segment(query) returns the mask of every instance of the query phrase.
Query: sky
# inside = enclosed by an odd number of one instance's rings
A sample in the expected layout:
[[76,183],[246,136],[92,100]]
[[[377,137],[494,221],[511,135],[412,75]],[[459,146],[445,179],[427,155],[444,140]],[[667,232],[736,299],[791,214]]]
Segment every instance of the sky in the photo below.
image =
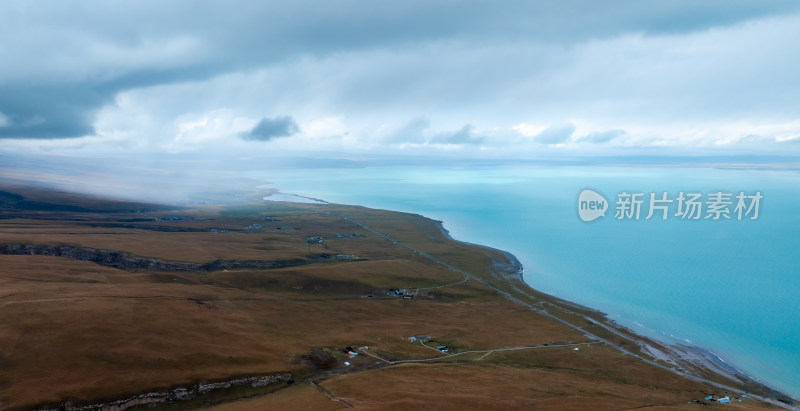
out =
[[520,158],[545,155],[740,154],[800,155],[800,2],[775,0],[525,1],[291,1],[2,1],[0,5],[0,151],[7,155],[126,156],[188,155],[193,158],[332,153]]

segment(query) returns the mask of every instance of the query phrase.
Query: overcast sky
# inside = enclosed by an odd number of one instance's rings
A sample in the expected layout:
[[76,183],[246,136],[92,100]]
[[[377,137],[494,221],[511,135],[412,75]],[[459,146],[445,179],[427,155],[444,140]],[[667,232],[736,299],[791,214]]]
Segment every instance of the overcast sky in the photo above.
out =
[[191,153],[195,156],[316,151],[378,153],[521,156],[554,153],[733,153],[800,154],[800,2],[761,0],[673,1],[470,1],[290,1],[22,1],[3,0],[0,11],[0,150],[30,154],[44,151],[68,154]]

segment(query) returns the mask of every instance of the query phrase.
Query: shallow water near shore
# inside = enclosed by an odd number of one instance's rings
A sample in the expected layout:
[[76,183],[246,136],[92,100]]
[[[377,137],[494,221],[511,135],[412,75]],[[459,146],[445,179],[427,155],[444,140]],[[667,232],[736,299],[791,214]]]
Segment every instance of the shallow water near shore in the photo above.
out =
[[[800,174],[793,171],[735,170],[703,168],[629,167],[412,167],[292,170],[257,173],[275,183],[268,187],[333,202],[418,213],[442,221],[454,238],[512,252],[524,265],[526,282],[534,288],[608,313],[611,318],[639,333],[668,342],[690,344],[710,350],[744,372],[795,397],[800,397],[800,328],[796,319],[800,308],[800,212]],[[708,193],[732,192],[731,219],[705,219],[706,208],[698,221],[674,217],[676,202],[671,203],[667,220],[658,212],[647,221],[649,193],[664,194],[675,200],[679,192],[700,192],[705,203]],[[577,194],[587,186],[604,195],[612,207],[605,217],[588,224],[577,218]],[[641,218],[616,220],[613,207],[620,192],[645,193]],[[738,220],[734,210],[738,193],[762,194],[757,220]]]

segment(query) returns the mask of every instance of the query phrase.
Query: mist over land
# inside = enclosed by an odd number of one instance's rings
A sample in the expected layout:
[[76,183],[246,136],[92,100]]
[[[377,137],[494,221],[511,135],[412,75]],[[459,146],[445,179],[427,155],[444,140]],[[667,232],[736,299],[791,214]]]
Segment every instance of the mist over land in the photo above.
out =
[[281,155],[210,158],[204,153],[169,154],[165,153],[145,159],[123,156],[82,156],[54,154],[0,153],[0,181],[62,189],[75,192],[116,197],[130,200],[181,203],[213,200],[222,202],[271,184],[270,175],[291,174],[292,170],[343,169],[438,167],[457,169],[463,167],[552,166],[664,167],[683,167],[768,170],[800,172],[800,156],[784,155],[731,155],[661,156],[657,155],[615,156],[549,156],[526,158],[506,158],[450,156],[437,153],[421,156],[373,155],[321,152],[308,152],[301,156],[285,156]]

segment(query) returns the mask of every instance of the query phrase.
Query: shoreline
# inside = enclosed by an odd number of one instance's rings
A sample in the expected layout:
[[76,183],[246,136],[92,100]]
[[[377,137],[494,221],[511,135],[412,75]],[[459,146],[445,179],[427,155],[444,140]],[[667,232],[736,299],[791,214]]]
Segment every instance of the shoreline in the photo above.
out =
[[524,283],[524,268],[521,262],[510,252],[503,250],[480,244],[473,243],[456,239],[451,236],[449,232],[444,226],[443,221],[431,219],[425,216],[421,216],[434,222],[441,233],[449,240],[455,242],[469,245],[499,253],[508,259],[508,262],[501,262],[495,260],[496,268],[498,268],[503,272],[506,279],[512,278]]
[[[720,376],[738,385],[757,387],[762,394],[754,394],[743,388],[735,388],[735,390],[759,398],[763,401],[783,408],[799,410],[800,398],[788,394],[761,381],[757,378],[744,372],[708,348],[667,341],[643,335],[609,318],[608,313],[537,290],[524,281],[524,266],[511,252],[485,245],[461,240],[454,238],[444,226],[444,222],[413,211],[403,211],[392,209],[383,209],[387,211],[413,214],[425,220],[432,222],[445,239],[500,254],[507,260],[502,262],[492,258],[493,264],[490,273],[492,277],[507,284],[513,290],[533,300],[538,300],[531,293],[547,296],[549,304],[565,312],[583,317],[586,321],[600,326],[634,343],[639,348],[641,355],[650,356],[649,360],[632,351],[626,353],[683,376],[698,379],[707,380],[701,375],[705,372]],[[319,205],[336,204],[319,198],[289,193],[278,190],[278,193],[298,197]],[[532,309],[538,309],[509,295],[507,297]],[[597,319],[582,312],[590,312],[600,317],[599,324]],[[569,324],[582,331],[580,327]],[[515,281],[524,288],[518,286]]]
[[[647,352],[654,359],[670,365],[665,366],[678,375],[688,374],[698,378],[705,378],[698,374],[704,371],[715,374],[744,385],[754,385],[766,390],[767,396],[756,395],[741,389],[746,394],[755,396],[770,404],[789,409],[796,409],[800,399],[779,390],[742,371],[709,349],[700,346],[664,341],[642,335],[627,327],[608,318],[608,314],[590,307],[536,290],[524,281],[524,268],[520,261],[510,252],[485,245],[459,240],[451,236],[443,221],[420,215],[421,217],[432,221],[445,238],[452,241],[499,253],[508,260],[504,262],[493,260],[493,273],[502,274],[498,278],[509,282],[509,285],[520,293],[527,294],[516,286],[511,280],[516,280],[533,292],[549,296],[560,303],[582,310],[594,312],[602,316],[609,327],[624,330],[643,352]],[[652,342],[658,343],[661,349],[654,347]],[[587,321],[596,321],[587,316]],[[694,368],[694,372],[686,368]]]
[[[309,235],[320,235],[317,231],[329,229],[331,233],[349,229],[350,225],[340,225],[340,220],[331,220],[327,217],[320,218],[319,216],[334,216],[350,222],[359,226],[378,237],[389,241],[393,244],[382,244],[379,248],[378,260],[390,263],[396,258],[426,265],[432,261],[464,276],[463,282],[450,283],[450,276],[442,277],[441,282],[430,276],[427,267],[419,266],[418,275],[410,277],[394,274],[392,282],[421,281],[428,282],[434,280],[434,284],[447,283],[444,287],[465,283],[466,290],[480,291],[476,296],[486,298],[475,301],[483,302],[496,303],[497,310],[488,309],[489,314],[485,314],[485,319],[472,322],[445,321],[441,322],[440,327],[450,327],[453,323],[460,324],[465,328],[452,328],[461,330],[467,341],[462,347],[469,347],[469,351],[460,352],[454,355],[465,354],[470,357],[474,353],[486,353],[478,358],[471,358],[470,361],[480,361],[493,352],[500,352],[521,349],[534,349],[556,347],[569,347],[574,345],[577,351],[579,345],[597,344],[597,347],[603,347],[601,353],[591,355],[575,364],[580,364],[577,369],[585,369],[590,371],[603,373],[608,372],[619,373],[620,378],[615,378],[602,374],[603,380],[609,380],[609,387],[614,387],[620,384],[630,384],[624,381],[627,378],[647,377],[653,375],[665,376],[669,374],[671,379],[673,373],[676,380],[680,378],[684,379],[683,383],[687,383],[691,380],[698,384],[692,385],[692,397],[699,393],[707,393],[719,396],[730,395],[730,399],[737,399],[742,393],[751,392],[755,394],[748,395],[753,401],[780,406],[784,408],[795,409],[779,402],[782,396],[779,392],[767,389],[763,386],[754,382],[748,385],[739,382],[738,378],[728,379],[714,371],[712,367],[703,366],[699,355],[690,355],[684,361],[692,366],[687,370],[682,369],[680,364],[671,365],[659,360],[654,353],[663,353],[666,359],[671,359],[672,350],[655,341],[651,341],[647,337],[639,336],[624,327],[617,325],[606,317],[603,313],[535,290],[523,280],[523,265],[512,253],[491,247],[457,240],[452,237],[444,227],[443,223],[416,213],[406,213],[395,211],[368,209],[358,206],[340,206],[336,204],[290,204],[286,207],[279,206],[267,211],[258,211],[258,207],[250,207],[254,204],[247,200],[247,207],[242,207],[242,203],[237,203],[231,208],[238,214],[228,223],[243,227],[250,223],[253,218],[260,219],[272,211],[286,212],[287,222],[295,218],[299,220],[315,224],[307,228],[307,232],[298,233],[286,238],[284,231],[279,234],[280,238],[274,241],[287,241],[292,239],[301,244],[297,251],[300,255],[308,257],[310,252],[304,245]],[[220,364],[222,372],[215,374],[208,374],[209,379],[198,379],[193,374],[189,379],[169,377],[165,384],[146,386],[141,391],[133,390],[127,393],[123,391],[116,398],[109,396],[114,404],[118,405],[141,401],[159,401],[163,400],[169,402],[181,400],[187,392],[192,391],[191,384],[201,384],[197,387],[214,387],[231,383],[231,387],[241,381],[247,383],[272,375],[276,372],[292,372],[292,381],[301,381],[306,372],[310,372],[322,379],[334,378],[339,375],[344,375],[371,368],[341,368],[341,372],[314,374],[316,368],[284,369],[285,362],[270,362],[265,360],[260,368],[256,370],[260,374],[250,374],[249,370],[245,372],[234,372],[230,365],[224,363]],[[191,292],[184,296],[184,291],[175,291],[175,296],[170,296],[168,300],[177,299],[182,305],[184,300],[189,304],[188,310],[198,310],[204,318],[206,313],[211,313],[209,319],[216,321],[216,311],[212,311],[217,307],[217,301],[226,301],[230,298],[241,299],[242,294],[249,300],[252,296],[249,283],[243,284],[232,283],[231,285],[239,287],[237,293],[228,295],[230,287],[218,286],[215,281],[212,287],[223,291],[208,291],[208,294],[196,295]],[[101,265],[105,262],[114,262],[96,258],[92,254],[77,254],[69,250],[64,253],[56,254],[54,250],[48,249],[40,249],[41,253],[32,249],[21,253],[26,255],[33,254],[47,255],[80,260],[84,257],[91,257],[87,261]],[[281,346],[279,338],[272,342],[273,331],[271,326],[266,328],[267,334],[260,336],[279,348],[278,352],[289,352],[304,359],[301,354],[296,354],[297,341]],[[381,366],[381,361],[390,365],[423,362],[431,360],[430,358],[419,359],[412,348],[409,360],[386,359],[378,357],[377,367]],[[343,291],[347,301],[341,306],[348,309],[353,307],[349,301],[362,301],[363,296],[358,297],[351,292],[358,289],[348,284]],[[499,318],[512,316],[516,311],[523,312],[529,310],[530,312],[522,314],[532,322],[527,326],[518,327],[525,322],[510,320],[500,323]],[[375,323],[373,318],[357,319],[340,319],[340,323],[346,326],[352,321],[362,321],[365,332],[371,333]],[[335,347],[339,345],[339,327],[331,327],[330,335],[326,335],[320,340]],[[658,390],[675,389],[678,383],[661,386],[661,380],[654,380],[648,385],[639,385],[637,389],[644,387],[645,390],[654,389]],[[556,333],[554,339],[543,337],[540,342],[540,328],[531,324],[541,325],[543,330],[550,327],[566,330]],[[375,341],[375,336],[359,332],[351,337],[347,342],[358,341],[365,336],[369,338],[370,346],[377,346],[383,344],[379,341]],[[150,273],[155,276],[141,281],[147,281],[155,278],[176,281],[180,284],[192,285],[193,280],[179,281],[178,277],[169,277],[162,273]],[[220,216],[223,210],[211,206],[209,214],[197,214],[203,219],[213,221]],[[294,335],[298,329],[294,322],[288,320],[283,322],[282,329],[285,335]],[[513,368],[518,366],[531,365],[538,368],[538,363],[519,358],[515,360],[513,356],[508,364]],[[337,272],[345,276],[338,280],[352,276],[359,278],[361,273],[358,269],[354,273],[349,266],[341,266]],[[468,305],[466,312],[462,309],[455,309],[455,313],[461,318],[474,318],[471,311],[480,306]],[[249,236],[250,240],[247,244],[263,245],[264,239],[262,233]],[[140,250],[129,250],[123,246],[118,253],[128,253],[134,258],[139,255],[151,255],[147,252],[131,253]],[[471,340],[475,336],[486,334],[497,334],[489,341]],[[90,399],[83,404],[111,404],[106,397],[103,401],[86,397]],[[427,314],[432,315],[438,313],[440,308],[429,303]],[[153,286],[158,298],[163,298],[159,282],[155,282]],[[205,261],[195,255],[184,258],[180,261]],[[63,406],[77,406],[73,409],[84,409],[80,406],[72,404],[70,397],[63,397],[67,399]],[[617,362],[609,362],[599,368],[596,367],[595,361],[604,361],[611,359]],[[273,298],[262,299],[263,308],[271,306]],[[479,346],[477,351],[472,351],[472,344],[476,342],[480,345],[490,341],[488,346]],[[619,361],[631,365],[632,369],[617,368]],[[396,333],[393,336],[401,336],[402,345],[405,343],[407,332]],[[384,312],[390,316],[394,314],[396,309],[393,305]],[[114,221],[128,221],[127,215],[115,217]],[[342,301],[341,295],[329,296],[331,301]],[[396,250],[400,247],[413,251],[416,255],[409,255],[403,250]],[[242,272],[242,279],[252,278],[252,273]],[[76,282],[75,288],[83,293],[82,282]],[[130,290],[136,292],[134,298],[141,298],[139,288]],[[567,357],[557,353],[557,361],[564,361]],[[51,221],[43,217],[41,225],[49,225]],[[576,331],[581,335],[574,334],[561,325],[567,326]],[[299,341],[300,345],[305,344],[306,336],[301,336]],[[236,253],[236,258],[246,258],[249,254],[240,254]],[[208,224],[202,223],[203,230],[197,232],[207,232]],[[642,347],[647,343],[651,343],[650,350],[646,351]],[[86,244],[81,243],[83,251],[90,252]],[[529,388],[526,381],[521,385],[517,385],[523,389]],[[175,223],[168,226],[182,227],[184,223]],[[230,347],[229,341],[222,341],[226,349]],[[205,332],[208,327],[200,327],[197,332]],[[329,323],[325,320],[316,326],[325,326]],[[413,315],[409,317],[413,322],[420,320]],[[418,256],[423,257],[429,261],[417,261]],[[251,260],[223,260],[235,262],[240,261],[251,262]],[[141,211],[125,211],[125,213],[144,213]],[[131,324],[146,324],[143,322],[131,321]],[[391,353],[392,346],[387,346],[387,353]],[[460,303],[460,300],[451,300],[446,302]],[[568,336],[566,340],[561,340],[558,336]],[[237,393],[226,391],[226,395],[233,395]],[[450,295],[459,296],[459,292],[455,291]],[[496,365],[506,364],[501,359]],[[68,216],[59,216],[67,222]],[[447,357],[434,358],[435,362]],[[227,278],[228,274],[221,274],[221,278]],[[460,357],[454,362],[460,362],[464,357]],[[485,332],[474,332],[482,330],[485,323]],[[281,309],[276,309],[275,313],[282,313]],[[489,378],[483,381],[487,383],[493,379]],[[358,246],[354,246],[355,249],[366,249]],[[235,398],[233,401],[225,400],[227,402],[238,402]],[[610,392],[601,390],[596,393]],[[255,210],[259,214],[250,214]],[[127,244],[129,240],[127,238],[123,241]],[[389,259],[383,259],[387,256],[393,256]],[[29,300],[37,303],[41,300]],[[714,362],[714,357],[710,357],[710,361]],[[270,390],[267,394],[271,394],[275,390]],[[559,395],[548,397],[555,399]],[[212,237],[218,234],[207,234]],[[212,227],[219,223],[211,223]],[[266,309],[265,313],[272,312]],[[231,268],[219,266],[218,268]],[[396,313],[402,317],[401,312]],[[521,337],[523,334],[529,338]],[[262,255],[260,250],[257,255]],[[143,303],[149,306],[151,303]],[[362,303],[354,303],[360,306]],[[202,352],[206,352],[204,346]],[[688,353],[694,353],[688,349]],[[177,381],[178,385],[172,385]],[[75,348],[80,351],[81,347]],[[585,349],[581,348],[582,354]],[[444,261],[437,259],[441,257]],[[620,352],[609,352],[616,350]],[[466,313],[471,315],[462,315]],[[373,356],[367,353],[363,354]]]

